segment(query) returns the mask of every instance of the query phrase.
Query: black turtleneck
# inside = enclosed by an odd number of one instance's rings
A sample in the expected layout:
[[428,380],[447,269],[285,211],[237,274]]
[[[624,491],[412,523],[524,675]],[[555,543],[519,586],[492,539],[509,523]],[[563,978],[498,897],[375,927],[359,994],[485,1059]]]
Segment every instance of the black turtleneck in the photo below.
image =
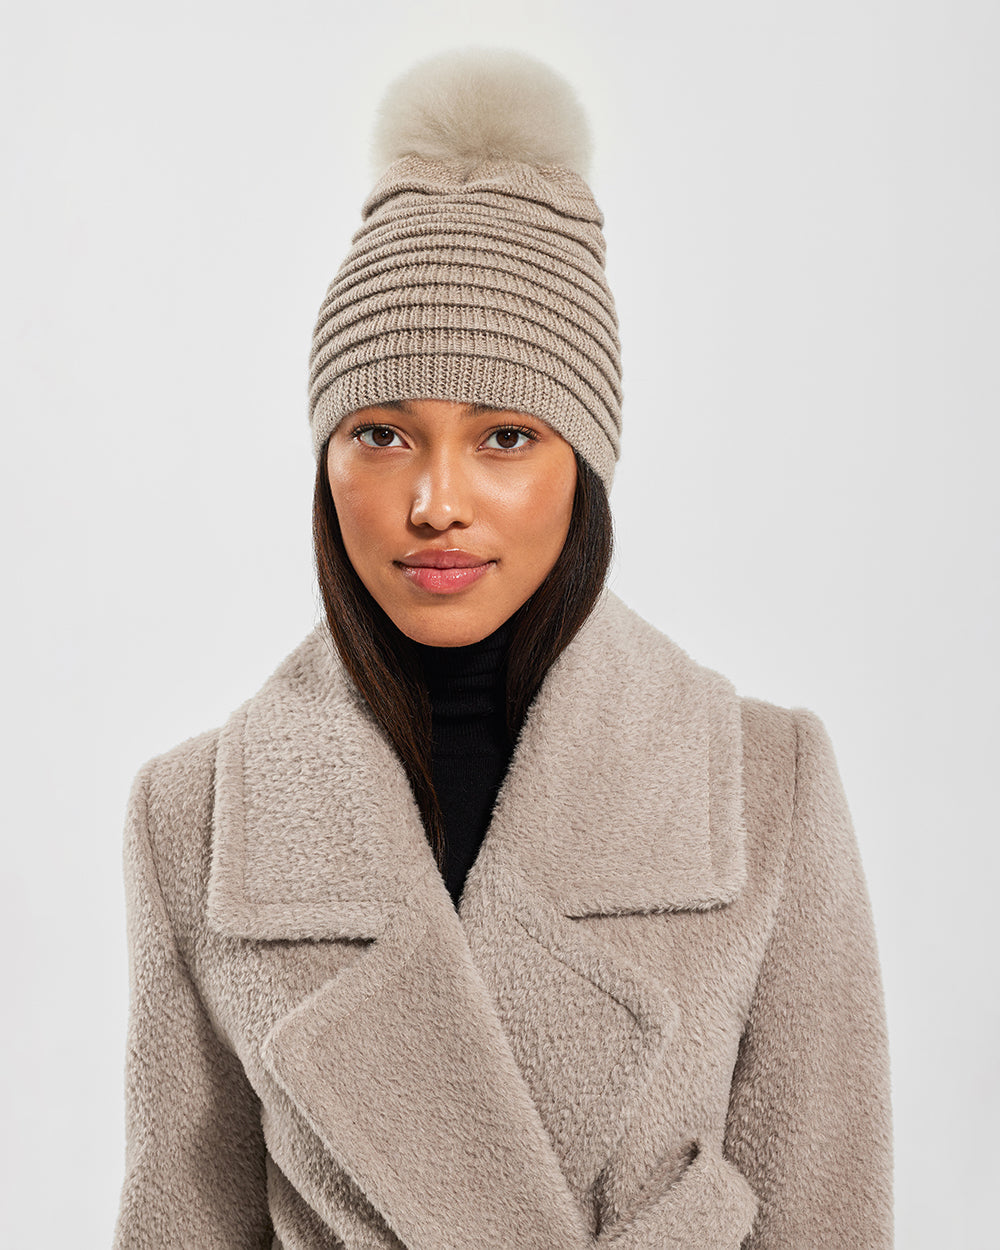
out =
[[506,662],[512,629],[510,620],[485,639],[467,646],[448,648],[417,644],[416,648],[426,678],[432,706],[432,758],[433,780],[443,816],[446,854],[443,876],[456,907],[468,872],[477,855],[487,829],[497,794],[508,766],[513,749],[506,732]]

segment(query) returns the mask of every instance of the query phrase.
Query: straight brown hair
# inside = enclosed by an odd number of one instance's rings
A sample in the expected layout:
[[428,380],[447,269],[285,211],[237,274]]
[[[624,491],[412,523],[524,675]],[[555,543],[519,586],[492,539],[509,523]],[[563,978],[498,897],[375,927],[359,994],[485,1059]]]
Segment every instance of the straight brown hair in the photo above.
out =
[[[364,586],[346,553],[327,475],[327,448],[325,444],[317,462],[313,514],[313,537],[317,576],[330,632],[344,665],[370,710],[401,759],[439,867],[444,868],[445,845],[442,815],[433,783],[431,764],[431,705],[415,646],[395,625]],[[593,608],[605,584],[613,548],[612,519],[604,484],[588,462],[576,453],[577,479],[567,540],[553,568],[534,594],[514,614],[506,677],[508,744],[514,745],[526,714],[551,664],[575,636]]]

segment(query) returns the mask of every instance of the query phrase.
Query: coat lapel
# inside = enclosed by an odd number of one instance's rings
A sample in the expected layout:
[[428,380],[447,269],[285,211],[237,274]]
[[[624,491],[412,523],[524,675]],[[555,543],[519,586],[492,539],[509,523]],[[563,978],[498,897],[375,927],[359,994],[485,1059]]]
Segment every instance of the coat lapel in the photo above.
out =
[[402,768],[346,677],[324,625],[318,626],[219,734],[208,913],[215,930],[244,939],[367,940],[360,957],[277,1018],[263,1043],[262,1061],[328,1150],[354,1179],[408,1250],[436,1250],[477,1244],[573,1249],[592,1244],[597,1219],[591,1195],[676,1027],[678,1006],[666,987],[576,922],[579,917],[720,906],[736,896],[744,879],[739,704],[733,688],[608,594],[547,676],[529,713],[485,839],[456,911],[437,869]]

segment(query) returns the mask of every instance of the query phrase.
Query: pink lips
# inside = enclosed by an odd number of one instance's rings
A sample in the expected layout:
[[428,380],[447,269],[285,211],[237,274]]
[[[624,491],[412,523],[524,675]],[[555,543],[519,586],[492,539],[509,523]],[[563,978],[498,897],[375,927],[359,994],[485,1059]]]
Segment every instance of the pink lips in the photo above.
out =
[[425,549],[414,553],[396,562],[407,580],[422,589],[433,593],[442,594],[456,593],[475,583],[494,566],[495,561],[487,560],[460,549],[443,550]]

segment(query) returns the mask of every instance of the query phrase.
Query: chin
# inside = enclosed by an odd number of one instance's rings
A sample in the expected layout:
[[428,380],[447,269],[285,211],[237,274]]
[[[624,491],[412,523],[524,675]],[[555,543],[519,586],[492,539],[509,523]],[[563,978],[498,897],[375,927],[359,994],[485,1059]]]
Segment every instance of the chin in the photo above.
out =
[[406,615],[405,619],[397,619],[393,622],[407,637],[423,645],[441,647],[460,647],[480,641],[495,631],[506,618],[495,614],[470,616],[458,613],[452,614],[446,610],[424,614]]

